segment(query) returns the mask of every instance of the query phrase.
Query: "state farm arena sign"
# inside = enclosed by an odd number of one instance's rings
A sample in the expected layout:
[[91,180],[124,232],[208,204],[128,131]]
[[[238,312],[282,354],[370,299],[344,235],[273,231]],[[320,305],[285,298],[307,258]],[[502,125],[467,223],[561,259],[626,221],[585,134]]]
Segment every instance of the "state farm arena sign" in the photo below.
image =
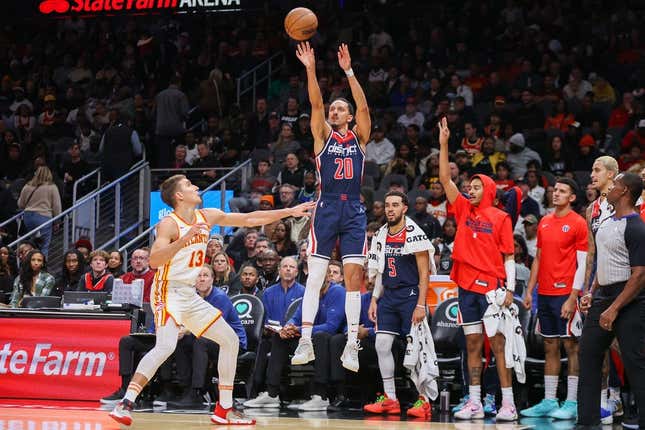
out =
[[41,0],[38,6],[39,12],[44,15],[61,17],[132,13],[141,14],[165,12],[176,13],[186,13],[204,11],[223,12],[241,10],[242,6],[242,0]]

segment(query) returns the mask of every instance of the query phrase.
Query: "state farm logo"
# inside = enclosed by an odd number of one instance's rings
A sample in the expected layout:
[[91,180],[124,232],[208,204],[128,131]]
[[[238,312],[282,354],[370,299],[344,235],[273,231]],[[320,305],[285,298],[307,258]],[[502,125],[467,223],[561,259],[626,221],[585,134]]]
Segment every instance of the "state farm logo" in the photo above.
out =
[[40,12],[44,14],[49,14],[53,12],[64,13],[68,11],[70,6],[68,0],[43,0],[39,6]]
[[0,352],[0,374],[29,375],[35,375],[56,376],[63,375],[86,376],[103,376],[106,361],[115,359],[113,353],[85,351],[59,351],[52,348],[52,343],[37,343],[31,356],[27,350],[18,349],[12,350],[11,343],[5,343]]
[[42,0],[39,6],[39,11],[43,14],[49,15],[55,13],[61,15],[82,14],[84,15],[89,14],[131,12],[139,12],[146,11],[150,12],[166,10],[181,12],[200,11],[208,10],[219,11],[231,11],[240,10],[242,0]]

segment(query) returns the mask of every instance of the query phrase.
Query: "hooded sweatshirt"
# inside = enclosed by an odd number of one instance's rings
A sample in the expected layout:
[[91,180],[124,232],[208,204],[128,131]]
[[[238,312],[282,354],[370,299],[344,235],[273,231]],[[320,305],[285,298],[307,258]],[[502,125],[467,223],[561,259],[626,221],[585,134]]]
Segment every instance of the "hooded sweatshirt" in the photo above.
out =
[[493,206],[496,193],[495,182],[489,177],[481,174],[472,176],[481,180],[484,188],[481,202],[476,206],[471,204],[467,198],[460,194],[452,205],[458,225],[452,256],[454,263],[451,273],[451,279],[464,289],[470,291],[483,294],[498,287],[498,284],[502,284],[506,276],[502,254],[514,254],[514,242],[511,218],[507,213]]

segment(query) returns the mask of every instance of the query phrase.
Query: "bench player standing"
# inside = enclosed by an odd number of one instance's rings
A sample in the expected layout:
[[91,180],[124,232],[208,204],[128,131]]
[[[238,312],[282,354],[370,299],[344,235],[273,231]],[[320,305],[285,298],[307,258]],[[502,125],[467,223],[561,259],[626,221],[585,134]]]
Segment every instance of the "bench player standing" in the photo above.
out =
[[250,226],[265,225],[288,216],[300,217],[307,215],[313,204],[308,202],[292,208],[273,211],[259,211],[248,213],[225,213],[217,209],[195,209],[202,202],[198,187],[194,185],[183,175],[174,175],[163,182],[161,186],[162,200],[173,208],[173,212],[161,220],[157,227],[157,236],[150,251],[150,267],[158,268],[151,292],[150,302],[155,316],[156,344],[141,360],[129,385],[124,399],[115,406],[109,416],[119,423],[128,426],[132,424],[131,412],[137,396],[154,375],[159,367],[175,350],[181,324],[198,337],[202,336],[219,344],[218,374],[219,378],[219,400],[211,417],[213,424],[233,425],[253,425],[256,421],[245,417],[233,409],[232,391],[236,369],[239,339],[231,327],[221,317],[222,313],[199,296],[193,286],[204,262],[211,226]]
[[[447,120],[443,118],[439,124],[440,156],[440,180],[445,190],[448,201],[453,207],[458,225],[452,257],[454,261],[451,278],[459,287],[458,295],[460,322],[466,338],[467,357],[470,380],[469,385],[469,401],[453,415],[458,419],[483,419],[485,415],[481,400],[482,352],[484,341],[482,318],[489,305],[484,295],[489,291],[504,287],[505,279],[506,295],[503,306],[512,305],[515,280],[514,244],[511,217],[493,206],[496,193],[495,183],[489,176],[478,174],[471,177],[469,199],[463,196],[451,178],[448,155],[448,143],[450,136]],[[517,419],[517,413],[514,403],[511,370],[505,366],[505,337],[498,333],[489,340],[496,359],[496,365],[502,391],[502,406],[496,416],[497,421],[511,421]]]
[[[576,419],[577,413],[577,397],[579,368],[578,353],[578,342],[571,329],[573,317],[577,311],[577,301],[584,282],[588,244],[588,229],[585,219],[574,211],[571,206],[575,200],[577,184],[569,178],[560,178],[556,181],[553,193],[553,201],[555,212],[544,217],[539,222],[537,236],[537,252],[532,264],[530,277],[524,304],[527,309],[532,309],[532,294],[537,282],[538,286],[538,313],[540,333],[544,339],[545,361],[544,377],[545,397],[540,403],[521,411],[521,416],[532,417],[549,417],[566,420]],[[560,350],[561,340],[564,345],[568,359],[567,400],[560,406],[556,396],[560,369]]]
[[[348,100],[339,98],[331,102],[327,119],[325,120],[324,105],[316,75],[316,61],[313,48],[307,42],[298,44],[296,55],[306,68],[310,103],[312,108],[311,119],[311,128],[314,139],[314,151],[320,186],[320,196],[312,217],[309,238],[308,276],[302,309],[302,336],[292,359],[292,364],[304,364],[315,359],[311,340],[312,324],[317,313],[320,291],[327,273],[327,266],[333,249],[339,238],[346,290],[345,312],[348,326],[347,342],[341,358],[344,367],[355,372],[359,369],[358,352],[360,343],[357,339],[361,306],[360,288],[367,251],[365,207],[360,203],[360,190],[362,179],[366,143],[370,137],[371,119],[365,95],[351,68],[351,59],[347,45],[343,44],[338,49],[338,63],[346,74],[356,106],[356,113]],[[354,119],[357,124],[350,130],[349,125]]]

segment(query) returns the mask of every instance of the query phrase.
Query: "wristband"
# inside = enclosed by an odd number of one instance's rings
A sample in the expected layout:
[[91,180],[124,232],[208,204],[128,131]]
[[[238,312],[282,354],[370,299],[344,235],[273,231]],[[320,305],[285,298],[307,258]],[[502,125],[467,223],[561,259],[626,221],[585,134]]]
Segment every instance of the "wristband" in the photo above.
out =
[[427,308],[423,305],[421,305],[417,304],[416,307],[424,310]]
[[347,70],[346,69],[345,73],[347,77],[351,77],[354,76],[354,73],[352,68],[351,68]]

